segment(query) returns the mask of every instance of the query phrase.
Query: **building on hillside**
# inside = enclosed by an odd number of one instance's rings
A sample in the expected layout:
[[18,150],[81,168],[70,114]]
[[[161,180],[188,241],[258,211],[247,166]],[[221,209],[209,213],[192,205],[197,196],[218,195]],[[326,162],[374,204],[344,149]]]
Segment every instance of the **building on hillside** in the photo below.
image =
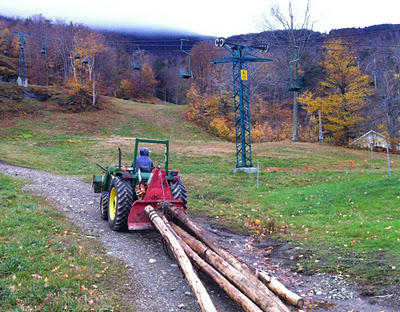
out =
[[[354,145],[363,148],[370,148],[372,143],[373,148],[374,147],[379,147],[387,149],[388,141],[387,137],[373,130],[368,131],[368,132],[351,142],[350,145]],[[398,151],[400,150],[400,144],[396,144],[395,150]]]

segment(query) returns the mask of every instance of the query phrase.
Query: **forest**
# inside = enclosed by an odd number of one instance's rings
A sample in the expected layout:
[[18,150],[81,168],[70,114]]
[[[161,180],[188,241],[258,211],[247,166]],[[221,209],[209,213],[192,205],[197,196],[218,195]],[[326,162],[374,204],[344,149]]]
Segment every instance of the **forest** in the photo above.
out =
[[[78,106],[81,110],[102,109],[102,95],[135,100],[162,101],[179,105],[187,105],[186,118],[201,126],[213,135],[229,140],[235,140],[235,124],[233,96],[232,65],[214,65],[211,61],[228,55],[226,49],[215,45],[216,38],[174,35],[161,37],[101,31],[92,29],[82,24],[67,23],[62,20],[50,20],[41,15],[35,15],[27,19],[0,17],[0,81],[14,83],[21,75],[22,65],[26,65],[28,84],[57,88],[68,94],[70,99],[67,104]],[[393,146],[400,141],[400,119],[400,25],[378,25],[365,28],[336,29],[326,35],[309,29],[268,29],[259,33],[233,36],[225,40],[229,43],[248,46],[268,45],[270,51],[258,54],[273,61],[264,63],[249,63],[248,76],[250,86],[251,138],[254,142],[290,140],[314,142],[322,141],[339,145],[346,145],[369,130],[374,130],[387,136]],[[180,74],[181,69],[192,74],[184,80]]]

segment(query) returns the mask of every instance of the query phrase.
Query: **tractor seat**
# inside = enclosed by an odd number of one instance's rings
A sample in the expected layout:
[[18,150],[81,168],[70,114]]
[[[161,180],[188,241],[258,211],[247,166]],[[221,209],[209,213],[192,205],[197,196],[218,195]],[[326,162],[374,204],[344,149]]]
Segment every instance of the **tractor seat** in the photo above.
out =
[[142,173],[151,173],[153,168],[150,166],[140,166],[139,168]]

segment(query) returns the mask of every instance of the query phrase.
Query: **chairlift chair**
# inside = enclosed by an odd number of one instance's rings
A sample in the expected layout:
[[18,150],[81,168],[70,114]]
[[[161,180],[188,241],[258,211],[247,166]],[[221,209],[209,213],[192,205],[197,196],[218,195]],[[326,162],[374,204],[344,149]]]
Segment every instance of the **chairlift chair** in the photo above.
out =
[[180,77],[184,79],[188,79],[193,78],[193,74],[191,70],[191,58],[189,53],[183,50],[183,43],[184,39],[181,39],[181,45],[180,47],[181,51],[187,55],[188,55],[188,67],[187,71],[185,68],[180,69]]
[[42,46],[42,47],[40,51],[41,54],[47,54],[47,38],[48,37],[44,36],[40,38]]
[[86,49],[87,53],[85,58],[84,56],[82,59],[82,63],[85,64],[90,64],[90,60],[89,49],[86,45]]
[[295,46],[296,54],[296,59],[290,61],[289,64],[289,74],[288,91],[296,92],[300,91],[303,86],[303,77],[299,76],[296,79],[294,83],[293,84],[292,73],[292,64],[293,62],[295,67],[296,66],[298,61],[299,61],[299,50],[297,46]]
[[304,80],[302,76],[298,76],[295,81],[295,83],[293,87],[297,90],[294,91],[299,91],[303,88],[303,84]]
[[139,46],[137,46],[138,50],[137,51],[132,53],[133,63],[133,70],[140,70],[141,68],[141,66],[139,61],[135,59],[135,54],[139,53],[140,49]]
[[192,71],[187,71],[184,69],[180,69],[180,77],[184,79],[189,79],[193,77]]
[[303,79],[302,77],[298,77],[297,79],[296,77],[296,80],[294,84],[288,83],[288,91],[297,92],[301,90],[303,86]]
[[140,70],[141,68],[140,64],[136,63],[133,64],[133,69],[136,70]]

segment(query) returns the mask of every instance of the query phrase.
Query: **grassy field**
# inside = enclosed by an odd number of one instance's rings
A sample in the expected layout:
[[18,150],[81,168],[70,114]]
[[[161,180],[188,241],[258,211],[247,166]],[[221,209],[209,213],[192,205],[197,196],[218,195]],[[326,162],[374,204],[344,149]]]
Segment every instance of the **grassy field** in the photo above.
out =
[[[392,178],[388,177],[386,153],[375,153],[373,173],[370,171],[370,152],[318,144],[285,142],[253,144],[253,162],[261,166],[258,189],[255,174],[232,173],[235,163],[235,145],[215,139],[184,119],[185,107],[173,105],[158,105],[108,99],[103,110],[75,114],[60,112],[50,105],[33,118],[24,116],[2,123],[0,130],[0,159],[16,164],[37,168],[55,173],[82,177],[89,182],[93,173],[100,173],[95,163],[106,165],[117,163],[118,155],[117,147],[122,147],[124,164],[132,163],[134,137],[171,140],[170,168],[178,167],[188,192],[190,213],[205,215],[236,229],[250,231],[259,239],[268,236],[283,240],[291,240],[302,246],[304,251],[288,263],[296,270],[306,272],[326,271],[347,274],[368,285],[391,284],[399,282],[400,254],[400,155],[391,155]],[[162,152],[155,146],[150,146],[153,160],[161,159]]]
[[[119,299],[123,294],[123,265],[113,258],[106,255],[101,246],[88,236],[83,235],[76,227],[40,198],[36,198],[19,190],[24,182],[18,179],[6,177],[0,174],[1,223],[0,230],[0,311],[100,311],[107,312],[132,310]],[[115,279],[115,275],[122,278]]]

